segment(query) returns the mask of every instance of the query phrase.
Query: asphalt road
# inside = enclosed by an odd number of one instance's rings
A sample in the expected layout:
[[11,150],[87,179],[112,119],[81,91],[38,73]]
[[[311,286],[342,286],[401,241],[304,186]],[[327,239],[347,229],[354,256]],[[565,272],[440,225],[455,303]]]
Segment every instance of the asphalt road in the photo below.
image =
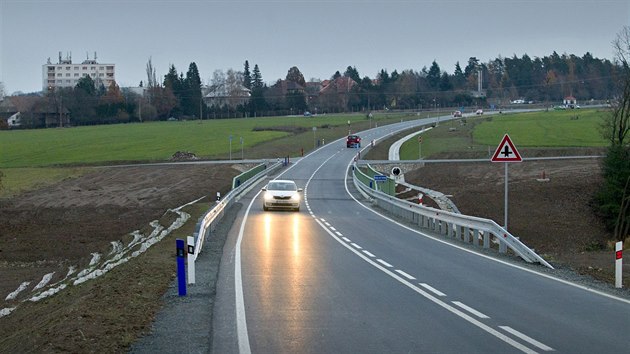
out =
[[[263,212],[258,187],[241,199],[243,207],[233,225],[224,249],[214,309],[212,351],[216,353],[397,353],[406,352],[427,353],[529,353],[551,351],[567,353],[598,353],[630,352],[630,302],[588,289],[443,241],[437,236],[415,231],[378,214],[362,200],[356,201],[357,194],[350,180],[346,179],[348,166],[358,150],[346,148],[344,141],[334,141],[300,160],[282,173],[278,178],[295,180],[300,188],[305,188],[301,212]],[[429,124],[428,119],[378,128],[361,134],[364,144],[403,126]]]

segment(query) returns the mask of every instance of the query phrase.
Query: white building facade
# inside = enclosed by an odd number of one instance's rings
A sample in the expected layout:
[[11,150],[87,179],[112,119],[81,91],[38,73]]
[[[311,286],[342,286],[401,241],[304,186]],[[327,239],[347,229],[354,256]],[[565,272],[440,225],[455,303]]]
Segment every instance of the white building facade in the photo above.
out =
[[115,64],[105,64],[96,62],[96,52],[93,60],[87,59],[80,64],[73,64],[70,55],[63,59],[59,53],[59,62],[56,64],[52,64],[49,57],[47,64],[43,65],[42,73],[43,81],[42,91],[46,92],[57,87],[75,87],[80,79],[85,76],[90,76],[97,86],[103,84],[105,88],[109,88],[110,84],[115,81]]

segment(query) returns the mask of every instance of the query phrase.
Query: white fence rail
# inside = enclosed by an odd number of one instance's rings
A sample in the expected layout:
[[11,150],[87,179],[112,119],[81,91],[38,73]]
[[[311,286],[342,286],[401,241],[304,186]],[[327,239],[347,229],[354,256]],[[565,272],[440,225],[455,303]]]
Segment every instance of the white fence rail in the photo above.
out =
[[[499,244],[499,253],[506,253],[509,249],[524,260],[530,263],[538,263],[553,269],[550,264],[493,220],[459,214],[423,206],[402,200],[371,188],[360,180],[371,180],[373,186],[377,187],[377,182],[361,171],[355,163],[353,170],[353,180],[356,187],[371,198],[376,205],[392,214],[416,224],[420,227],[440,234],[446,237],[490,249],[493,241]],[[358,179],[357,174],[362,175]]]

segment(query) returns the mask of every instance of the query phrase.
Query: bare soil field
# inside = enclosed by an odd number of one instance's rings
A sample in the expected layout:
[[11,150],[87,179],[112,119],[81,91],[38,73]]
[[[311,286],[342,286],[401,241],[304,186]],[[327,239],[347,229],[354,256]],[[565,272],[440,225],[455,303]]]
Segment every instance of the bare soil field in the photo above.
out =
[[[170,210],[205,196],[213,196],[212,201],[207,197],[184,209],[192,217],[179,231],[181,235],[192,235],[197,218],[213,203],[217,191],[223,195],[230,189],[232,178],[241,172],[229,165],[201,165],[113,167],[96,168],[91,172],[78,178],[66,180],[52,186],[24,193],[8,200],[0,200],[0,309],[18,307],[12,314],[0,318],[0,353],[30,352],[121,352],[140,335],[147,331],[155,314],[161,308],[161,298],[175,276],[175,262],[174,241],[165,240],[156,244],[142,255],[89,282],[67,288],[56,295],[34,302],[26,300],[34,294],[32,290],[46,274],[53,273],[50,284],[61,281],[72,267],[79,270],[89,265],[95,253],[106,255],[112,250],[112,242],[123,240],[128,244],[131,231],[150,232],[149,223],[156,220],[162,225],[170,225],[176,217]],[[27,288],[12,299],[5,298],[25,282],[30,282]]]

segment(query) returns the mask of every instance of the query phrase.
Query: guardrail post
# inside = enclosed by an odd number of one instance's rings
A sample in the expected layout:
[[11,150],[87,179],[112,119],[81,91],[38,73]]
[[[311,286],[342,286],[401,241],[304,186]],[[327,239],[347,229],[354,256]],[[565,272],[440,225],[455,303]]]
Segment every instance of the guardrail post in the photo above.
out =
[[489,232],[486,230],[485,230],[481,232],[483,232],[483,248],[490,248],[490,232]]
[[457,240],[461,240],[462,239],[461,236],[461,226],[459,225],[455,225],[454,223],[455,229],[455,236]]
[[479,246],[479,230],[475,229],[473,231],[473,243],[475,246]]
[[465,226],[464,227],[464,233],[463,238],[464,242],[469,243],[470,243],[470,231],[469,227]]
[[499,238],[499,253],[506,253],[507,251],[508,246],[506,240],[505,241],[506,236],[505,234],[503,238]]

